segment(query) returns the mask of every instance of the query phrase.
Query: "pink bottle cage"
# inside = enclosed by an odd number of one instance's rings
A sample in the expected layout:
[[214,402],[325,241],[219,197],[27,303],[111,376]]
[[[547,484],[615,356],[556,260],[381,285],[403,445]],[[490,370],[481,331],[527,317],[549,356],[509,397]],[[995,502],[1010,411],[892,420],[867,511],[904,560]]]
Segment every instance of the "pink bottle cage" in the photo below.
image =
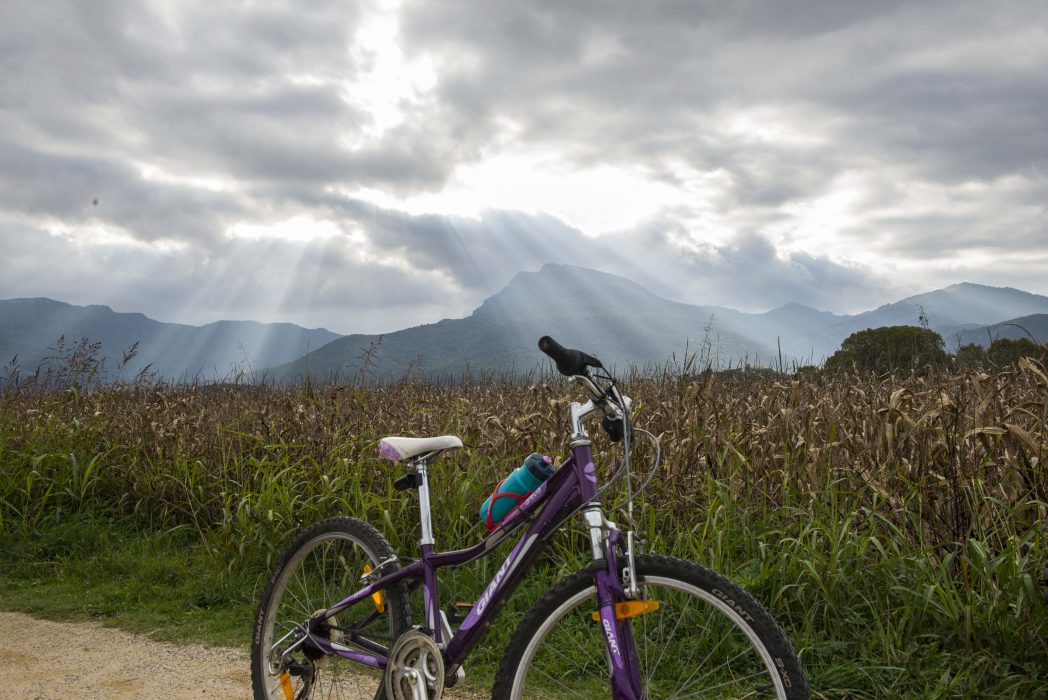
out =
[[[497,484],[491,496],[485,520],[485,526],[489,532],[495,530],[501,523],[512,515],[519,507],[522,502],[527,498],[527,494],[522,495],[514,492],[506,492],[498,493],[508,476]],[[496,501],[502,498],[511,498],[517,503],[502,519],[499,523],[493,521],[492,514]]]

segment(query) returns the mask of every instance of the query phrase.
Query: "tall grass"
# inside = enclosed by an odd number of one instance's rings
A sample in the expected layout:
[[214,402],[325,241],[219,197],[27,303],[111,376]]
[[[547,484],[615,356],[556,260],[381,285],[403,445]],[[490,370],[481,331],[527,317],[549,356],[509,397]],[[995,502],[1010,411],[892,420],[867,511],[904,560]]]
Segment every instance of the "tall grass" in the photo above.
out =
[[[647,548],[688,557],[736,578],[766,604],[794,641],[819,693],[835,697],[1036,695],[1048,686],[1048,614],[1037,579],[1048,558],[1046,541],[1048,377],[1040,364],[1027,360],[1005,371],[927,376],[764,376],[655,372],[630,378],[624,386],[635,401],[635,422],[660,436],[665,462],[636,515]],[[169,387],[139,382],[118,387],[32,386],[0,393],[0,532],[23,539],[77,514],[112,515],[151,530],[189,529],[233,571],[259,577],[298,528],[333,514],[351,513],[377,524],[403,554],[415,552],[417,538],[414,499],[393,489],[397,466],[377,460],[377,441],[384,435],[460,434],[467,448],[439,461],[432,475],[438,544],[447,549],[474,543],[483,533],[476,510],[498,480],[535,448],[563,457],[567,452],[566,409],[575,388],[559,380],[542,376],[526,383],[500,382],[452,386],[403,381],[386,387],[320,386],[292,388],[228,385]],[[581,539],[568,536],[559,543],[534,594],[574,564]],[[598,454],[610,468],[616,449],[598,439]],[[457,587],[479,586],[491,561]],[[497,658],[502,633],[480,656]],[[639,466],[650,456],[642,445],[635,459]]]

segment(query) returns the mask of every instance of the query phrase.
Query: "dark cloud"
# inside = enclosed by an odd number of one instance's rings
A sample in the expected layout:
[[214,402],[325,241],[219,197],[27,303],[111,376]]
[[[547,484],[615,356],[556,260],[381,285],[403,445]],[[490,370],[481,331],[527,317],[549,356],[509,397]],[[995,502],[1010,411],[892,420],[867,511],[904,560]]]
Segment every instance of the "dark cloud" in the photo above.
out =
[[407,260],[415,269],[440,271],[461,286],[465,298],[479,301],[504,286],[518,270],[534,270],[552,262],[576,264],[622,275],[665,297],[689,303],[722,305],[761,311],[791,300],[821,308],[838,309],[876,305],[885,290],[898,291],[889,280],[857,265],[840,264],[820,255],[797,253],[782,255],[766,237],[753,233],[741,235],[722,245],[694,243],[686,228],[669,218],[655,219],[635,229],[593,238],[555,219],[516,212],[488,212],[478,220],[458,217],[410,216],[359,203],[348,208],[369,231],[374,248]]
[[502,287],[517,271],[537,269],[549,262],[574,261],[579,264],[608,257],[606,246],[587,238],[576,230],[549,216],[535,216],[509,211],[489,211],[476,218],[427,215],[413,216],[359,202],[348,202],[341,209],[342,215],[353,217],[367,232],[372,246],[385,254],[403,258],[418,270],[440,270],[479,300]]
[[[383,31],[369,23],[379,0],[302,5],[288,1],[143,3],[11,0],[0,9],[0,296],[37,294],[143,310],[165,319],[203,321],[235,316],[290,320],[342,330],[382,330],[466,312],[520,271],[563,261],[623,274],[672,299],[761,309],[794,300],[838,311],[866,308],[897,294],[966,279],[1048,292],[1039,271],[1048,257],[1048,57],[1045,4],[1020,0],[851,3],[817,0],[800,3],[590,0],[563,2],[403,3],[395,38],[405,61],[432,64],[435,84],[413,95],[405,67],[373,75],[384,59],[367,44]],[[578,230],[565,215],[491,209],[471,217],[416,215],[362,201],[362,188],[380,192],[382,202],[454,186],[463,169],[514,149],[549,155],[569,169],[623,168],[687,194],[611,231]],[[235,224],[272,225],[299,217],[328,222],[341,232],[312,242],[229,236]],[[367,79],[387,91],[382,109],[369,102]]]
[[[728,167],[745,190],[755,169],[780,183],[815,157],[822,177],[809,177],[801,193],[812,197],[841,170],[904,164],[912,177],[961,182],[1046,166],[1048,142],[1043,114],[1048,108],[1048,85],[1041,77],[1048,68],[1041,28],[1048,19],[1048,9],[1032,2],[834,3],[532,3],[492,2],[463,14],[455,3],[434,2],[411,6],[405,19],[411,48],[470,57],[448,66],[439,88],[444,101],[483,129],[504,117],[520,122],[525,139],[568,150],[580,158],[658,164],[668,156],[682,157],[699,169]],[[769,143],[746,142],[724,126],[726,119],[753,110],[757,126],[784,127],[815,142],[791,147],[781,133]]]
[[650,223],[630,237],[623,236],[622,249],[629,252],[612,270],[631,278],[662,296],[687,303],[717,305],[750,311],[763,311],[790,302],[804,303],[821,309],[838,310],[876,306],[887,295],[898,294],[907,288],[893,282],[884,273],[878,274],[860,265],[837,263],[824,256],[805,253],[781,253],[771,241],[756,233],[743,234],[724,244],[698,244],[688,241],[687,234],[676,222],[662,220]]
[[35,143],[47,142],[49,155],[93,155],[146,162],[185,174],[240,181],[307,182],[316,187],[347,183],[399,189],[440,183],[454,163],[455,146],[426,124],[424,113],[390,131],[385,138],[357,150],[346,145],[364,130],[374,127],[374,116],[358,106],[342,87],[367,68],[368,58],[351,51],[365,3],[340,3],[306,10],[292,3],[256,3],[251,6],[183,3],[163,8],[122,3],[38,3],[15,1],[0,9],[0,53],[4,58],[0,103],[8,107],[0,116],[0,127]]
[[200,188],[147,180],[127,162],[113,156],[95,155],[54,154],[44,150],[33,150],[8,141],[0,135],[0,186],[3,208],[9,213],[19,213],[35,218],[77,222],[81,224],[107,224],[119,227],[133,236],[145,240],[168,239],[197,242],[222,235],[223,227],[249,214],[250,208],[243,199],[234,194],[215,192]]
[[[338,236],[316,245],[291,241],[235,239],[220,242],[211,249],[159,249],[124,239],[91,242],[79,231],[61,237],[8,219],[0,220],[0,236],[5,242],[5,254],[0,265],[0,298],[47,296],[77,303],[101,303],[118,310],[142,312],[160,320],[200,324],[220,319],[289,320],[308,326],[323,326],[339,332],[383,332],[417,324],[421,316],[437,318],[468,312],[472,300],[440,274],[361,260],[352,241]],[[41,266],[43,261],[62,261],[50,266]]]
[[[879,250],[902,261],[938,260],[946,261],[966,253],[969,259],[978,254],[982,271],[993,275],[999,262],[1020,251],[1033,258],[1048,254],[1048,179],[1018,173],[988,181],[969,181],[956,186],[939,183],[926,183],[916,186],[903,180],[890,180],[890,174],[870,184],[875,195],[866,202],[868,215],[839,231],[839,237],[874,250]],[[1040,284],[1034,284],[1034,291],[1048,291]],[[1008,276],[1002,272],[1002,283]]]

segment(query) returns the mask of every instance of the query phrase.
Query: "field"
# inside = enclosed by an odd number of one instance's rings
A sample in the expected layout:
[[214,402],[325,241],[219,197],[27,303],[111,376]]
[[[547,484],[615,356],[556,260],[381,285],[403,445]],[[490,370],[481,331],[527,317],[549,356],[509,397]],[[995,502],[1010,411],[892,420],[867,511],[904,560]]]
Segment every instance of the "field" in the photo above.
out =
[[[1039,579],[1048,562],[1048,474],[1048,376],[1039,364],[1026,360],[1006,371],[921,377],[652,373],[623,382],[635,402],[635,422],[661,437],[664,465],[642,500],[636,523],[650,550],[688,557],[738,580],[771,610],[799,651],[813,689],[824,697],[1043,697],[1048,687],[1048,610]],[[31,387],[0,393],[0,541],[9,563],[0,574],[0,604],[50,615],[95,616],[159,635],[248,644],[251,617],[269,565],[296,530],[331,514],[357,514],[378,526],[402,554],[415,551],[414,499],[391,488],[400,471],[377,458],[377,440],[385,435],[460,434],[468,448],[439,461],[432,476],[438,546],[449,548],[474,543],[483,533],[476,511],[495,483],[533,450],[566,455],[566,407],[577,389],[556,377],[536,377],[526,382],[495,381],[453,387],[404,381],[390,386],[263,387],[246,385],[157,386],[144,383],[87,389],[74,383]],[[563,536],[542,569],[479,651],[471,671],[481,686],[489,680],[513,623],[542,590],[578,565],[584,542],[571,533]],[[496,560],[462,571],[446,588],[455,596],[477,594]],[[601,436],[594,447],[609,469],[617,450]],[[652,455],[642,446],[634,458],[640,471]]]

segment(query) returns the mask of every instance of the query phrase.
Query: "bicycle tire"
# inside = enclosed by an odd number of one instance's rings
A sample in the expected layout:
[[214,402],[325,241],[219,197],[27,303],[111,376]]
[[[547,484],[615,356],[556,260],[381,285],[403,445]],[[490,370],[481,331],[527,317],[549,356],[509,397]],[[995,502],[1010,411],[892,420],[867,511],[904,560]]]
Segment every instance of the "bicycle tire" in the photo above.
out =
[[[359,579],[365,564],[373,568],[397,554],[386,539],[368,523],[346,515],[324,520],[302,532],[283,552],[268,581],[256,617],[252,639],[251,662],[252,685],[255,700],[285,700],[286,695],[279,676],[270,671],[270,648],[277,636],[281,609],[286,604],[288,622],[278,630],[282,636],[294,622],[300,622],[359,588]],[[341,697],[385,699],[383,673],[332,655],[319,660],[309,694],[315,697]],[[367,630],[383,642],[388,638],[390,647],[395,639],[410,627],[409,590],[403,580],[384,591],[384,610]],[[358,610],[379,609],[369,598],[339,614],[344,616]],[[300,697],[305,680],[289,676],[293,697]],[[331,585],[324,583],[329,571],[339,579]],[[303,645],[300,655],[295,660],[306,664],[307,653]],[[318,580],[321,585],[320,591],[313,587]],[[318,557],[317,552],[323,547],[323,553]]]
[[[795,652],[775,621],[755,599],[729,580],[697,564],[670,557],[645,555],[636,557],[637,574],[644,596],[660,602],[659,609],[632,619],[631,625],[648,700],[689,697],[776,697],[785,700],[805,700],[810,696],[807,683]],[[590,616],[597,608],[593,574],[582,570],[560,581],[537,601],[524,618],[507,645],[492,692],[493,700],[531,700],[535,698],[610,698],[609,666],[602,632]],[[742,676],[735,675],[736,667],[714,665],[723,658],[740,664]],[[667,638],[663,632],[673,626]],[[692,663],[702,655],[702,663]]]

